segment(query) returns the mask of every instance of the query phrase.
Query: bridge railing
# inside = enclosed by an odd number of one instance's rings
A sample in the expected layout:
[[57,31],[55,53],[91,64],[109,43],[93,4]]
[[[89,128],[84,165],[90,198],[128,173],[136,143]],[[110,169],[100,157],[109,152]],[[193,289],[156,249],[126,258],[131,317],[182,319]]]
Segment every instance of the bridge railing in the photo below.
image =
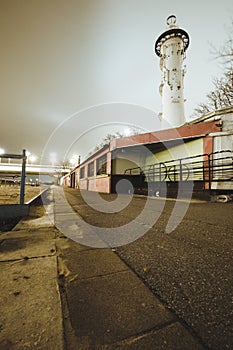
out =
[[[70,168],[68,168],[61,166],[44,165],[38,164],[30,164],[26,163],[26,171],[30,173],[31,171],[34,172],[41,173],[45,172],[56,173],[66,173],[70,172]],[[20,172],[21,170],[21,164],[17,163],[12,163],[7,162],[9,163],[0,163],[0,170],[1,172],[10,171],[16,171]]]

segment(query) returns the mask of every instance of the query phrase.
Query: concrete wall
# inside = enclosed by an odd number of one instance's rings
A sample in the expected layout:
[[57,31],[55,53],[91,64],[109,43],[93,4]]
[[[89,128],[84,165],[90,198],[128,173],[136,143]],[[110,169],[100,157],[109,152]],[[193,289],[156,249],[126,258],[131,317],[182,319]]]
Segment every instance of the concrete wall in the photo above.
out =
[[221,116],[222,128],[221,132],[217,133],[213,133],[214,140],[214,144],[213,151],[215,152],[219,151],[228,150],[233,151],[233,112],[225,115],[224,114]]
[[[63,179],[63,186],[71,186],[71,177],[73,177],[72,186],[73,187],[93,191],[97,191],[105,193],[110,193],[110,183],[109,176],[111,173],[111,153],[108,148],[104,147],[103,151],[98,152],[91,157],[86,161],[79,166],[69,175],[65,176]],[[106,155],[107,162],[106,163],[106,174],[97,175],[97,161],[101,156]],[[94,176],[88,177],[88,166],[90,163],[94,163]],[[81,169],[83,169],[83,176],[80,178],[81,173]],[[72,173],[76,175],[72,176]]]
[[233,151],[233,134],[229,135],[224,134],[217,136],[214,136],[214,151],[217,152],[215,151],[229,150]]
[[99,176],[90,178],[80,179],[79,182],[79,187],[81,190],[98,191],[96,192],[106,193],[110,193],[110,176],[106,175],[101,175]]
[[63,185],[66,186],[70,186],[70,174],[69,174],[63,177]]
[[154,154],[154,156],[147,157],[146,161],[146,165],[151,165],[149,164],[164,162],[172,160],[177,159],[203,154],[203,138],[201,138],[196,140],[185,143],[165,150],[158,153]]
[[87,190],[88,188],[88,182],[87,178],[82,178],[84,179],[79,179],[79,188],[83,190]]
[[233,111],[232,113],[221,116],[222,124],[222,131],[224,132],[228,131],[232,132],[233,130]]
[[29,210],[29,206],[26,204],[22,205],[18,204],[11,204],[9,205],[1,205],[0,208],[0,221],[1,221],[18,218],[22,217],[27,216]]
[[[214,151],[227,151],[219,153],[213,155],[214,161],[214,165],[217,167],[215,171],[213,171],[213,180],[218,180],[220,179],[225,181],[218,182],[218,181],[212,183],[212,189],[225,190],[233,190],[233,163],[232,159],[233,145],[233,134],[225,135],[227,134],[222,133],[222,135],[214,136]],[[232,152],[228,152],[228,150],[231,151]]]
[[124,174],[125,170],[129,168],[133,168],[139,166],[134,162],[130,161],[126,159],[125,159],[118,158],[113,160],[113,165],[112,174]]
[[[143,166],[145,162],[145,156],[143,156],[143,146],[141,146],[137,151],[131,147],[127,150],[128,149],[118,150],[114,152],[112,163],[112,174],[124,174],[125,170],[130,168],[134,168],[139,166]],[[141,147],[141,151],[139,150]]]

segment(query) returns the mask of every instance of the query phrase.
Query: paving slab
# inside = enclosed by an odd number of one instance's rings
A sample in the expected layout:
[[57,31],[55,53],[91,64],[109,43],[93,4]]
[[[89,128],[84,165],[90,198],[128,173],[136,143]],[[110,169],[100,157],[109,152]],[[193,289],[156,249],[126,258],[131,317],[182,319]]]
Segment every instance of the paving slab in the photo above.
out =
[[55,244],[55,230],[47,228],[48,229],[34,230],[30,230],[14,231],[3,234],[0,237],[0,261],[14,260],[28,258],[44,256],[55,254],[56,249]]
[[68,304],[71,322],[73,329],[81,344],[83,340],[88,338],[89,346],[95,346],[112,343],[156,327],[162,327],[175,321],[174,317],[145,286],[132,271],[128,270],[108,275],[83,279],[76,279],[71,283],[67,283],[66,287]]
[[102,350],[111,350],[115,349],[122,350],[140,350],[144,349],[153,350],[205,350],[193,337],[181,324],[177,322],[169,325],[161,329],[153,330],[147,333],[126,339],[121,342],[103,347]]
[[86,246],[99,248],[108,246],[100,237],[96,231],[90,225],[86,225],[84,221],[80,218],[78,214],[74,213],[65,214],[65,213],[55,214],[55,224],[59,231],[72,240]]
[[50,349],[63,350],[63,330],[62,323],[61,306],[57,282],[57,278],[56,257],[46,257],[44,258],[30,259],[25,261],[5,262],[0,262],[0,285],[1,289],[0,300],[1,304],[0,321],[0,349],[22,350],[23,349],[35,349],[39,350]]
[[26,229],[31,228],[40,228],[47,227],[45,228],[51,227],[55,226],[54,225],[52,221],[48,215],[44,215],[44,216],[37,218],[31,219],[33,218],[27,219],[23,219],[14,227],[13,231]]
[[[62,245],[62,251],[61,255],[67,266],[70,272],[70,279],[78,278],[79,280],[99,276],[101,276],[127,270],[127,266],[110,250],[102,249],[97,250],[88,248],[79,244],[70,240]],[[58,248],[60,243],[57,243]]]

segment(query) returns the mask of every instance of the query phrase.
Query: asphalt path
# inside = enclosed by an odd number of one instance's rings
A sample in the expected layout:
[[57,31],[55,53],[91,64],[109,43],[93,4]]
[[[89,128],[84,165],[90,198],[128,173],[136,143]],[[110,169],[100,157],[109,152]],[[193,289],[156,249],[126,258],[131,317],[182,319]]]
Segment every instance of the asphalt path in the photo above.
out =
[[[65,193],[68,203],[86,222],[94,227],[106,227],[110,233],[112,228],[122,227],[122,234],[129,236],[134,233],[129,228],[144,227],[141,237],[129,243],[116,247],[116,253],[140,278],[148,287],[179,319],[204,345],[209,350],[233,349],[232,320],[232,303],[233,267],[232,262],[233,202],[221,203],[194,201],[190,202],[180,202],[174,214],[174,209],[177,204],[174,200],[164,200],[160,198],[149,198],[141,196],[133,196],[129,204],[119,211],[111,207],[118,196],[114,194],[100,196],[101,207],[95,207],[99,200],[94,193],[89,192],[86,203],[78,190],[65,188]],[[173,222],[175,229],[171,232],[166,228],[169,222]],[[146,208],[146,215],[141,215]],[[133,221],[135,226],[130,226]]]

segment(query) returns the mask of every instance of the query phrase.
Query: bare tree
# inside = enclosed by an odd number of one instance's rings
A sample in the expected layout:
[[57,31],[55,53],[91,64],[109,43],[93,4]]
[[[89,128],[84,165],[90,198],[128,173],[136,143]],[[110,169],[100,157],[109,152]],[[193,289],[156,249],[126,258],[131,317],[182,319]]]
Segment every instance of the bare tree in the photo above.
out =
[[[110,133],[105,136],[100,144],[95,146],[94,149],[89,152],[87,156],[88,157],[92,155],[99,150],[105,146],[105,145],[110,143],[111,141],[115,139],[120,138],[126,137],[127,136],[123,134],[118,131],[114,134],[110,134]],[[143,130],[135,127],[130,127],[128,131],[129,131],[129,136],[136,135],[142,132],[143,132]]]
[[103,141],[103,145],[108,143],[117,138],[121,138],[125,136],[119,132],[114,133],[116,134],[108,134],[104,137]]
[[220,78],[215,78],[213,81],[214,88],[211,92],[207,94],[206,98],[206,102],[199,104],[194,110],[194,115],[199,116],[214,110],[220,109],[225,107],[233,105],[233,38],[233,19],[231,22],[231,26],[228,30],[228,34],[227,39],[222,47],[218,49],[212,46],[212,52],[211,52],[215,59],[219,62],[222,67],[223,71],[223,76]]

